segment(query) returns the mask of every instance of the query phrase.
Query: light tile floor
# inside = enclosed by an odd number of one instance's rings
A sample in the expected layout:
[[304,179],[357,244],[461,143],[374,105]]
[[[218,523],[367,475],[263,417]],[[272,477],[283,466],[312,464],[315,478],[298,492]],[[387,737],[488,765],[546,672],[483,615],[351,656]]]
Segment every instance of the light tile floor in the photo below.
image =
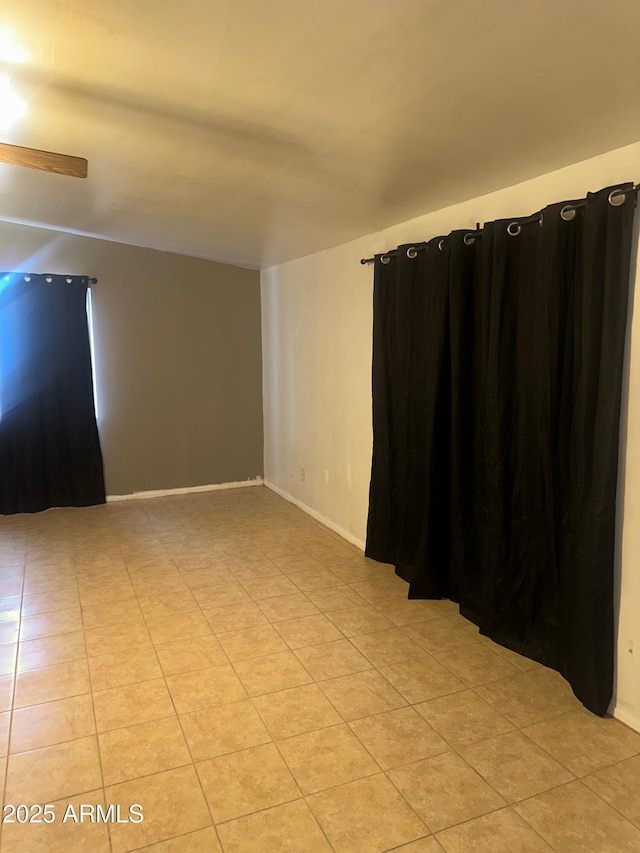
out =
[[[147,850],[178,853],[385,853],[468,853],[640,851],[640,736],[613,719],[597,719],[582,708],[560,676],[489,642],[447,602],[407,601],[405,584],[389,568],[364,559],[357,550],[263,487],[0,518],[0,779],[8,805],[51,804],[52,824],[35,809],[0,828],[1,853]],[[133,804],[142,805],[143,822],[92,822],[96,806],[125,821]],[[24,814],[5,809],[5,821]]]

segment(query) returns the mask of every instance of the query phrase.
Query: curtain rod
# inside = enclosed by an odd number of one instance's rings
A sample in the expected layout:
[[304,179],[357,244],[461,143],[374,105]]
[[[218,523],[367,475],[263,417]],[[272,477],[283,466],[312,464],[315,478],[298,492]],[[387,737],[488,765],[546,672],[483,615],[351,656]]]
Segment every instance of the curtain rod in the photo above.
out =
[[[543,214],[539,213],[528,217],[522,217],[509,223],[506,231],[512,236],[517,236],[520,232],[522,224],[527,224],[531,222],[542,222]],[[587,199],[575,203],[565,205],[559,212],[564,221],[571,221],[574,217],[576,209],[586,206]],[[609,193],[608,202],[613,206],[619,206],[624,203],[625,198],[624,194],[629,190],[614,190]],[[467,241],[467,237],[471,238],[482,233],[483,229],[478,222],[475,230],[469,229],[463,240],[470,246],[474,240]],[[397,248],[383,253],[382,254],[383,263],[388,263],[391,257],[397,255]],[[407,252],[409,258],[415,258],[420,249],[412,246]],[[363,265],[375,262],[375,256],[370,258],[361,258],[359,262]],[[637,193],[640,189],[640,184],[632,185],[631,190]],[[443,241],[447,238],[443,237],[439,241],[438,246],[441,250]]]
[[29,282],[32,276],[37,277],[45,278],[46,281],[52,281],[54,277],[66,277],[69,284],[74,279],[86,279],[87,285],[97,284],[99,280],[95,277],[82,276],[47,273],[0,273],[4,278],[4,280],[9,280],[11,276],[22,276],[25,281]]

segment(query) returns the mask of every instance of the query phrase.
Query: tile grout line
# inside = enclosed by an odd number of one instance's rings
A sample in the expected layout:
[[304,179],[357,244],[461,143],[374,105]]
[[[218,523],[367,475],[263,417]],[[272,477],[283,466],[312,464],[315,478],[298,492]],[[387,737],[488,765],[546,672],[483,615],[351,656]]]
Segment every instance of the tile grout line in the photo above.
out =
[[[509,810],[515,813],[535,834],[553,850],[558,850],[545,838],[523,817],[514,809],[514,804],[508,803],[506,807],[501,807],[486,814],[496,814],[501,811],[505,811]],[[464,826],[484,817],[486,815],[482,815],[466,819],[451,826],[438,831],[433,837],[438,840],[437,836],[452,829]],[[540,795],[535,795],[518,802],[524,802],[528,799],[532,799]],[[561,787],[572,783],[564,783]],[[562,853],[562,851],[557,851],[557,853]]]
[[[419,821],[426,827],[430,834],[431,834],[430,828],[426,824],[415,811],[411,805],[406,799],[402,793],[398,791],[396,787],[388,776],[386,772],[380,765],[373,755],[369,751],[365,744],[358,738],[357,733],[353,731],[348,721],[344,719],[342,715],[331,701],[322,688],[320,683],[319,683],[314,679],[313,683],[317,686],[328,703],[329,703],[336,713],[338,717],[342,722],[335,725],[338,726],[346,726],[347,728],[356,739],[378,768],[378,772],[374,774],[369,774],[365,777],[361,777],[357,780],[351,780],[354,781],[358,781],[363,778],[370,778],[382,774],[384,778],[388,781],[397,792],[401,798],[406,804],[409,809],[414,813]],[[322,826],[318,817],[315,813],[309,800],[309,798],[313,794],[303,794],[304,800],[313,815],[316,822],[320,827],[328,842],[331,849],[335,849],[331,843]],[[327,790],[332,790],[341,787],[341,785],[336,785],[321,789],[321,791],[313,793],[321,793]],[[281,757],[285,762],[288,765],[278,745],[278,741],[274,741]],[[348,637],[343,634],[343,638],[349,642],[352,647],[355,648]],[[321,731],[327,728],[333,728],[333,726],[329,727],[324,727],[312,730],[313,731]],[[377,671],[373,666],[372,669],[364,671]],[[297,737],[302,735],[293,735],[290,737]],[[295,654],[296,650],[289,648]],[[319,643],[315,646],[322,645],[324,643]],[[256,709],[259,715],[260,714],[259,709]],[[311,732],[304,732],[303,734],[307,734]],[[289,738],[284,738],[281,740],[285,740]],[[328,681],[332,679],[324,679]],[[351,784],[349,783],[341,783],[344,784]],[[330,620],[330,617],[326,617]],[[304,646],[299,648],[305,648]],[[309,674],[312,678],[311,673]],[[327,615],[323,612],[325,616]]]
[[[567,783],[562,783],[558,785],[553,786],[550,788],[546,789],[538,794],[535,794],[530,797],[523,798],[522,800],[511,802],[504,797],[484,775],[478,770],[471,765],[463,755],[459,752],[457,747],[449,742],[444,735],[440,735],[447,744],[453,751],[453,754],[457,755],[464,763],[486,783],[506,804],[497,809],[494,809],[484,814],[491,814],[501,810],[505,808],[513,808],[513,806],[519,802],[523,802],[527,799],[531,799],[531,798],[547,792],[547,791],[556,789],[572,782],[577,781],[575,777]],[[462,691],[455,691],[449,694],[444,694],[444,696],[449,695],[453,695],[457,692],[465,692],[466,690],[470,690],[477,695],[482,701],[486,701],[482,699],[482,698],[471,685],[465,685],[465,689]],[[458,678],[460,678],[456,674],[449,669],[444,663],[438,660],[435,656],[431,655],[440,665],[444,666],[451,674]],[[479,743],[485,743],[493,738],[484,738],[477,742]],[[461,825],[462,824],[458,823],[453,825],[451,827],[447,827],[440,831],[442,831]],[[516,727],[511,731],[521,732],[521,728]],[[426,652],[424,653],[430,654],[426,649],[422,649]],[[531,827],[536,834],[539,835],[535,829]],[[513,725],[508,718],[504,718],[510,723]],[[501,737],[504,735],[496,735],[495,737]],[[407,764],[416,763],[418,762],[410,762]],[[505,678],[513,677],[511,676],[506,676]],[[503,680],[501,679],[496,679],[496,681]],[[476,818],[472,818],[471,820],[478,819]],[[461,823],[469,822],[470,821],[465,821]],[[409,706],[413,708],[413,704]],[[507,732],[504,734],[508,734],[511,732]],[[524,821],[529,825],[528,821]],[[436,698],[443,698],[441,697],[433,697]],[[493,706],[489,705],[494,710]],[[415,704],[421,704],[420,702]],[[500,716],[504,716],[501,713]],[[429,621],[434,621],[432,620],[426,620]],[[495,683],[493,682],[487,682],[490,683]],[[404,766],[409,766],[407,765],[401,765]],[[549,756],[552,758],[554,756]],[[478,816],[482,817],[483,815]]]
[[[287,767],[288,771],[293,779],[296,786],[300,794],[300,798],[296,798],[295,800],[287,802],[292,802],[303,801],[307,804],[307,808],[309,808],[310,812],[315,823],[319,830],[325,838],[330,849],[334,851],[333,845],[331,844],[322,827],[319,823],[315,815],[311,810],[302,791],[298,782],[286,761],[280,750],[276,741],[273,737],[266,724],[259,710],[256,706],[254,701],[254,697],[249,694],[235,666],[233,661],[229,657],[221,643],[222,650],[226,655],[233,670],[239,682],[243,687],[247,695],[252,707],[265,728],[266,731],[271,739],[271,743],[275,746],[277,752],[283,762],[285,767]],[[264,616],[264,612],[260,607],[259,603],[256,603],[256,600],[252,599],[252,601],[261,611]],[[302,667],[312,679],[311,675],[303,664],[299,661]],[[249,814],[255,814],[261,811],[266,811],[269,809],[261,809]],[[242,582],[243,581],[239,581],[243,588],[248,594],[248,591]],[[269,623],[273,628],[273,623],[266,617]],[[274,566],[280,570],[277,566],[274,561],[270,562],[274,562]],[[293,651],[289,646],[289,652],[293,652]],[[210,624],[208,618],[207,620],[208,624]],[[309,600],[307,596],[303,596]],[[213,632],[214,636],[218,636]],[[287,574],[281,573],[285,576]],[[284,805],[282,803],[277,805]],[[284,641],[287,646],[289,645]],[[274,808],[273,806],[268,808]],[[264,655],[265,657],[268,655]]]
[[[144,623],[152,644],[155,656],[159,666],[166,692],[169,697],[185,745],[188,753],[191,759],[191,764],[210,817],[212,827],[221,849],[223,849],[221,840],[218,833],[209,801],[207,797],[199,774],[197,768],[189,742],[184,730],[181,719],[175,704],[174,698],[170,690],[164,670],[157,652],[156,644],[150,632],[146,615],[140,604],[137,593],[135,591],[136,599],[141,610]],[[176,564],[174,559],[170,558],[174,566],[182,577],[182,573]],[[172,839],[160,839],[163,841]]]
[[[18,620],[18,639],[16,645],[16,655],[14,660],[13,677],[13,681],[10,706],[9,730],[7,735],[6,756],[3,784],[3,792],[2,801],[3,807],[6,800],[10,761],[10,747],[13,728],[13,721],[18,677],[17,673],[19,646],[20,637],[22,629],[22,616],[24,604],[24,592],[26,580],[26,572],[28,553],[28,538],[27,538],[23,560],[22,571],[22,581],[20,597],[20,610]],[[2,842],[3,828],[4,823],[0,820],[0,846]]]
[[[97,717],[94,698],[93,683],[89,661],[84,613],[80,598],[80,610],[81,614],[83,638],[86,657],[86,663],[91,701],[92,713],[95,732],[95,741],[102,784],[102,794],[106,808],[108,806],[101,749],[98,734]],[[110,851],[113,851],[113,846],[110,823],[106,822],[107,837]],[[80,591],[78,590],[79,599],[80,597]],[[77,572],[76,574],[76,583],[77,581]]]
[[[271,733],[259,709],[254,702],[255,697],[250,695],[249,697],[253,708],[258,715],[270,736],[282,761],[287,768],[300,792],[301,799],[305,804],[311,815],[315,823],[322,835],[325,839],[330,849],[335,853],[335,849],[317,816],[309,803],[307,795],[303,792],[301,787],[286,759],[281,750],[278,742]],[[319,686],[314,678],[302,661],[297,656],[294,649],[283,639],[288,648],[289,653],[293,654],[296,659],[312,680],[312,684],[319,687]],[[298,590],[309,603],[313,604],[305,592],[298,587]],[[340,719],[342,719],[337,710],[325,695],[325,698],[334,710]],[[274,691],[271,693],[261,695],[272,695],[276,692],[282,692],[288,689],[296,689],[294,688],[283,688],[283,691]],[[234,666],[234,670],[241,683],[243,682]],[[336,725],[345,725],[344,720],[342,723]],[[289,579],[287,574],[283,572],[284,575]],[[269,620],[270,625],[275,624]],[[314,731],[319,731],[323,729],[311,730]],[[323,697],[325,692],[321,691]],[[258,607],[262,610],[262,609],[258,603]],[[298,735],[293,735],[292,737],[300,736]],[[323,727],[327,729],[331,727]],[[281,620],[284,621],[291,621],[289,620]],[[302,733],[303,734],[307,734],[307,732]],[[299,617],[293,617],[294,619]]]
[[[300,798],[304,801],[321,833],[325,838],[331,850],[335,849],[331,843],[325,831],[315,813],[309,804],[307,795],[301,789],[300,785],[279,746],[279,742],[273,736],[269,730],[267,724],[254,701],[256,697],[249,694],[248,693],[250,702],[272,740],[271,741],[274,745],[281,759],[291,775],[300,793]],[[292,653],[299,662],[302,667],[312,679],[312,683],[316,686],[319,686],[313,676],[299,659],[295,653],[296,650],[290,647],[286,640],[284,641],[288,648],[289,653]],[[351,730],[343,719],[335,707],[320,688],[322,694],[334,710],[342,722],[335,725],[346,725]],[[267,600],[270,598],[277,597],[279,596],[269,596],[260,600],[252,599],[253,603],[257,603],[258,608],[263,612],[259,602],[261,600]],[[243,683],[241,678],[233,662],[230,658],[229,660],[240,683]],[[298,587],[298,590],[308,602],[312,603],[304,591]],[[264,695],[273,695],[273,693],[282,692],[286,691],[288,689],[296,689],[294,688],[284,688],[280,691],[273,691]],[[262,655],[247,659],[248,660],[254,660],[260,657],[265,657],[268,655]],[[306,618],[304,617],[292,617],[292,620],[278,620],[281,621],[291,621],[298,618]],[[311,731],[320,731],[330,727],[323,727],[320,729],[315,729]],[[241,584],[246,591],[250,594],[242,582],[240,581]],[[275,624],[267,617],[270,625]],[[283,575],[289,579],[287,574],[283,572]],[[379,766],[375,760],[373,759],[376,766]],[[290,737],[296,737],[301,735],[294,735]],[[306,734],[311,732],[305,732],[300,734]],[[344,639],[349,639],[344,636],[343,635]],[[278,569],[277,564],[274,563]],[[316,645],[323,645],[320,643]],[[265,809],[257,811],[264,811]],[[256,811],[251,814],[257,813]],[[323,611],[319,611],[320,614]]]
[[[13,668],[13,680],[11,694],[10,707],[9,728],[7,734],[6,753],[6,757],[2,783],[2,795],[1,802],[3,809],[2,815],[4,816],[4,806],[6,802],[8,780],[9,776],[10,756],[10,748],[13,725],[13,717],[17,684],[17,666],[19,647],[19,641],[21,630],[22,614],[24,598],[24,592],[28,551],[28,539],[26,540],[24,556],[22,562],[22,583],[21,587],[18,638],[16,645],[16,651]],[[2,844],[4,821],[0,819],[0,848]]]
[[[521,800],[515,800],[511,802],[504,797],[481,772],[472,766],[466,759],[458,750],[455,746],[448,741],[444,735],[440,735],[447,743],[454,752],[457,755],[476,773],[501,797],[506,801],[506,807],[512,808],[520,802],[522,802],[553,790],[557,790],[559,788],[564,787],[575,782],[582,782],[583,786],[587,789],[591,791],[598,796],[597,792],[593,791],[589,786],[583,784],[583,779],[592,774],[586,774],[582,777],[578,776],[569,768],[565,765],[557,758],[550,753],[544,748],[531,739],[523,729],[527,727],[518,727],[517,726],[511,731],[520,733],[527,737],[528,741],[529,739],[534,746],[542,749],[550,758],[558,763],[564,769],[571,774],[574,778],[567,782],[556,785],[551,786],[550,788],[546,788],[542,791],[529,797],[522,798]],[[504,676],[494,680],[488,682],[484,682],[480,685],[474,685],[466,684],[466,689],[470,690],[476,694],[482,701],[485,701],[482,696],[480,696],[475,688],[479,686],[484,686],[484,684],[492,684],[503,679],[512,677],[516,674],[521,674],[528,675],[530,671],[521,671],[521,672],[512,674],[511,676]],[[420,647],[427,653],[430,654],[439,663],[443,666],[453,675],[458,678],[460,677],[448,667],[444,661],[441,661],[428,651],[428,649],[424,649],[424,647]],[[544,722],[557,719],[558,717],[568,713],[572,713],[572,711],[561,711],[557,714],[540,722]],[[607,765],[599,769],[603,770],[616,765],[625,761],[629,759],[627,758],[615,763],[611,765]],[[482,739],[477,743],[485,743],[495,737],[501,737],[504,735],[496,735],[489,738]],[[616,809],[617,812],[629,823],[634,827],[635,824],[627,818],[620,812]],[[552,695],[551,692],[544,685],[540,684],[540,686],[544,691],[550,695]],[[525,821],[531,828],[535,833],[541,837],[534,827],[532,827],[527,820],[523,818]],[[487,703],[491,708],[502,716],[502,714],[490,705],[490,703]],[[603,799],[605,798],[599,797],[601,800],[611,807],[613,807]],[[412,763],[418,763],[416,762],[408,762],[407,765],[398,765],[401,766],[407,766]],[[514,724],[507,718],[505,718],[509,723]],[[531,725],[535,725],[536,723],[532,724],[528,724],[527,726]],[[423,620],[426,621],[435,621],[433,620]],[[498,811],[501,809],[493,810],[494,811]],[[508,734],[511,732],[507,732],[504,734]],[[454,695],[452,694],[444,694],[447,695]],[[618,742],[623,743],[622,740]],[[443,652],[444,655],[447,652]],[[411,658],[407,658],[408,661]],[[610,735],[614,737],[616,735]],[[638,753],[636,750],[636,756]],[[600,771],[594,771],[595,773]],[[453,826],[461,825],[457,824]],[[439,697],[433,697],[436,698],[441,698]],[[523,817],[519,815],[521,818]]]
[[[617,812],[621,817],[633,826],[637,825],[611,803],[610,803],[596,791],[589,786],[585,784],[584,780],[603,771],[611,769],[620,765],[639,755],[637,751],[633,755],[602,767],[589,773],[579,776],[554,756],[544,747],[538,744],[529,737],[525,731],[518,729],[522,734],[530,740],[533,744],[546,752],[554,760],[575,777],[568,782],[547,790],[555,790],[556,788],[578,782],[585,788],[597,797],[610,808]],[[558,719],[555,716],[553,720]],[[609,736],[615,737],[613,734]],[[545,791],[540,793],[547,793]]]
[[[300,797],[288,802],[295,802],[299,799],[304,801],[309,809],[312,815],[314,820],[320,831],[327,841],[330,849],[334,850],[333,846],[330,842],[326,835],[323,828],[319,823],[315,815],[311,810],[302,791],[299,783],[285,759],[277,743],[269,729],[264,719],[260,713],[259,708],[255,706],[254,697],[250,695],[235,666],[233,661],[230,659],[223,646],[220,644],[223,649],[224,653],[226,654],[230,664],[240,684],[242,685],[254,711],[257,715],[265,729],[271,739],[271,742],[274,746],[281,760],[291,776],[300,794]],[[249,814],[255,814],[261,811],[265,811],[269,810],[265,808],[266,809],[258,810]],[[309,676],[312,677],[310,673],[306,669],[303,664],[301,664]],[[287,804],[285,803],[276,804],[281,805]],[[269,624],[272,625],[272,624],[269,620]],[[290,648],[289,650],[291,653],[292,651]],[[274,808],[272,806],[268,808]],[[284,641],[287,646],[288,644]],[[257,606],[259,607],[259,603]],[[221,846],[222,848],[222,841]]]

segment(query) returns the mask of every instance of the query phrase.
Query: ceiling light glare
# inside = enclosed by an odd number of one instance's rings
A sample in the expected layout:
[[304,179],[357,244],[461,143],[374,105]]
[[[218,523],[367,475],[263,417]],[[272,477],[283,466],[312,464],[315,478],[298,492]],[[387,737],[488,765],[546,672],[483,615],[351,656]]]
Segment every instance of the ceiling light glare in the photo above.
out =
[[5,26],[0,26],[0,61],[5,62],[18,64],[27,62],[30,57],[30,53],[17,43],[11,30]]
[[10,77],[6,74],[0,74],[0,129],[4,130],[10,127],[22,118],[26,112],[26,102],[14,90],[11,84]]

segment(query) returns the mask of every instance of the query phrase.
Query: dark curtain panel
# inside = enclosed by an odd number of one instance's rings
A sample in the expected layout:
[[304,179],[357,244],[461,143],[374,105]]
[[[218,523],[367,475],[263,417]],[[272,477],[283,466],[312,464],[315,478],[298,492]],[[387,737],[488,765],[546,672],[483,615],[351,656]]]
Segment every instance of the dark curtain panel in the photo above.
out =
[[630,184],[590,194],[586,200],[549,205],[539,216],[488,223],[481,232],[459,231],[417,247],[401,246],[394,255],[376,257],[374,287],[373,418],[374,438],[366,555],[396,566],[396,572],[409,582],[409,598],[451,598],[485,636],[563,673],[587,708],[603,716],[612,696],[614,651],[613,574],[619,421],[635,191]]
[[103,504],[105,500],[102,458],[95,415],[90,347],[86,308],[87,279],[79,277],[47,276],[0,273],[0,514],[40,511],[52,507]]

